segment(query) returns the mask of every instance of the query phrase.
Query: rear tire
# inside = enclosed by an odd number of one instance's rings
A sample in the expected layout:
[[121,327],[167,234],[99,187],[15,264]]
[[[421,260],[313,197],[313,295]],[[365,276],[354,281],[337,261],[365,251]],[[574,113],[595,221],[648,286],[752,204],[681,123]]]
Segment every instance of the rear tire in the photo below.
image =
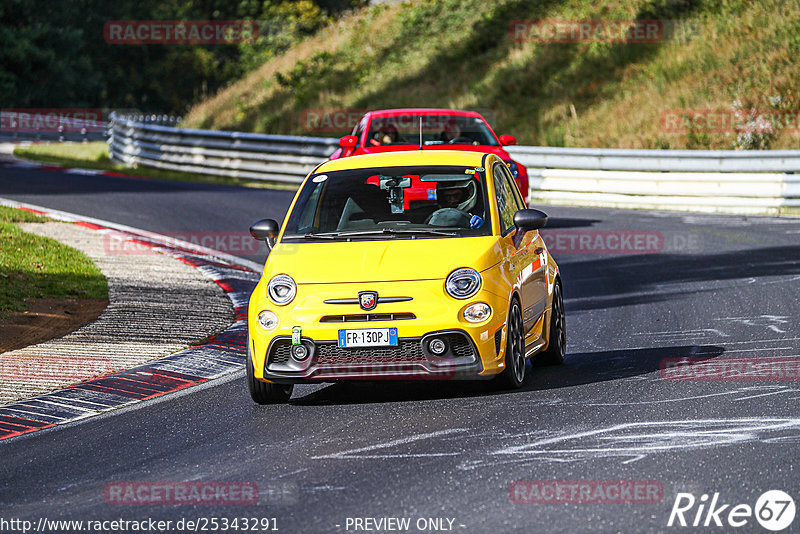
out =
[[254,402],[261,405],[281,403],[286,403],[289,399],[293,391],[293,384],[279,384],[262,382],[256,379],[254,373],[254,368],[250,351],[250,340],[248,339],[246,370],[248,389],[251,397]]
[[524,381],[526,364],[525,351],[524,330],[521,311],[519,303],[515,297],[510,307],[507,322],[507,335],[505,355],[505,369],[498,378],[501,384],[507,388],[514,389],[521,387]]
[[552,302],[550,325],[549,341],[547,349],[541,353],[535,360],[536,364],[544,366],[553,365],[559,365],[563,363],[566,353],[566,340],[565,315],[563,301],[563,297],[560,279],[557,279],[554,288],[554,292]]

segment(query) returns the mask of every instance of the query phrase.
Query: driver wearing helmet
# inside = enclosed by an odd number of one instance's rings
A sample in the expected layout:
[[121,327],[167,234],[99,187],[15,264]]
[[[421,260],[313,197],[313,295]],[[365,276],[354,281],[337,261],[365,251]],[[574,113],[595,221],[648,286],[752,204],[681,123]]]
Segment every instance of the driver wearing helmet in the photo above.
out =
[[436,187],[436,194],[437,202],[440,208],[431,215],[427,222],[433,226],[468,228],[478,228],[484,223],[482,218],[469,212],[475,207],[477,201],[478,189],[473,178],[454,181],[438,181]]
[[436,186],[437,196],[437,202],[441,208],[455,208],[464,211],[469,211],[475,204],[477,193],[477,189],[472,179],[466,179],[455,181],[439,181]]

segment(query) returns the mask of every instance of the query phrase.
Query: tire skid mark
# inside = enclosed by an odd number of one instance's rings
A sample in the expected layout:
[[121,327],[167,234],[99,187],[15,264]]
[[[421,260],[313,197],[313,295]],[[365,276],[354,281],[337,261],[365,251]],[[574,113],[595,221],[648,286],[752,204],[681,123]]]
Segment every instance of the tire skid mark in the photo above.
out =
[[[495,469],[502,465],[592,462],[607,460],[623,465],[661,454],[682,454],[731,446],[744,446],[755,443],[800,442],[800,418],[786,417],[764,417],[760,418],[701,419],[628,422],[573,431],[539,431],[520,433],[480,433],[468,428],[454,428],[412,435],[398,439],[374,442],[358,447],[337,448],[312,456],[312,460],[338,461],[357,460],[422,460],[434,457],[451,457],[458,471],[470,471],[480,469]],[[477,445],[476,449],[464,450],[463,435],[469,435]]]

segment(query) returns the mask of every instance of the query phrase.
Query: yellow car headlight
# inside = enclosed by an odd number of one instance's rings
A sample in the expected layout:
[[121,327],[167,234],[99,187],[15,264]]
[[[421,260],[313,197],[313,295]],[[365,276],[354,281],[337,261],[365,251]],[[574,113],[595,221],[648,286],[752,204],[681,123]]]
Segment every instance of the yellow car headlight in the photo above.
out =
[[268,310],[264,310],[259,313],[257,320],[259,326],[268,331],[274,330],[278,327],[280,322],[278,316],[272,311]]
[[481,285],[482,281],[481,275],[473,269],[469,268],[460,268],[452,272],[446,279],[445,288],[448,294],[453,297],[459,299],[466,299],[477,293]]
[[297,287],[295,282],[289,275],[277,275],[272,278],[268,284],[267,293],[270,300],[277,305],[285,305],[292,301],[296,295]]
[[465,309],[463,313],[465,319],[471,323],[479,323],[488,319],[491,315],[491,308],[488,304],[481,302],[471,304]]

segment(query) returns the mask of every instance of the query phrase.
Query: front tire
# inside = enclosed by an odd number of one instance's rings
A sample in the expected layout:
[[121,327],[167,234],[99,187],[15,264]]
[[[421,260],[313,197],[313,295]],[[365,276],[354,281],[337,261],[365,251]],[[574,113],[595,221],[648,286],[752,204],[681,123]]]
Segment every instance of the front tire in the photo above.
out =
[[499,378],[502,384],[508,388],[513,389],[521,387],[524,381],[526,366],[525,351],[524,330],[521,311],[519,303],[516,298],[512,302],[509,312],[507,322],[507,335],[505,355],[505,369],[501,374]]
[[539,355],[535,360],[538,365],[559,365],[563,363],[566,353],[566,340],[565,317],[561,284],[560,279],[555,282],[552,302],[548,348]]
[[261,405],[281,403],[286,403],[289,399],[293,391],[293,384],[279,384],[262,382],[256,379],[254,373],[254,368],[250,351],[250,340],[248,339],[246,370],[246,374],[248,389],[251,397],[254,402]]

